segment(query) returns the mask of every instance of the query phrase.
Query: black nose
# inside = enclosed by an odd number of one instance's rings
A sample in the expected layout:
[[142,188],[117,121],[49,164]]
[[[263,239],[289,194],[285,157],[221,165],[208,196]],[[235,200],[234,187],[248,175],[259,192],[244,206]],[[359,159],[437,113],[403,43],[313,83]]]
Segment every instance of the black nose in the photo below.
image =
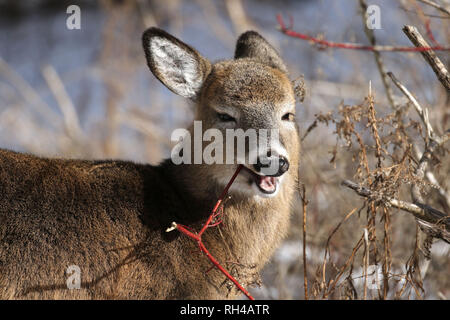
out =
[[[263,159],[260,157],[257,158],[257,162],[258,163],[254,164],[254,169],[258,172],[267,176],[271,176],[276,177],[280,176],[287,172],[289,168],[289,164],[288,160],[284,157],[280,156],[276,158],[270,156]],[[273,162],[273,161],[278,160],[278,164],[276,168],[272,168]]]

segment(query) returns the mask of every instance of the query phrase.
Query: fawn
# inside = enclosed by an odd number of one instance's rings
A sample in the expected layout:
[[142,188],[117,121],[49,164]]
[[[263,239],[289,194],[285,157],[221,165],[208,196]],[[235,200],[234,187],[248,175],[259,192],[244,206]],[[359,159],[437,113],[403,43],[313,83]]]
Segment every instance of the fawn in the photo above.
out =
[[[216,299],[237,297],[239,293],[199,251],[196,243],[177,231],[165,232],[174,220],[197,230],[205,220],[223,188],[239,164],[175,164],[169,158],[157,166],[110,160],[97,161],[48,159],[0,149],[0,299]],[[232,128],[277,129],[279,133],[278,143],[269,144],[265,160],[277,162],[275,174],[265,175],[259,157],[254,165],[245,164],[229,191],[230,198],[224,206],[223,223],[204,232],[203,241],[215,257],[245,286],[257,282],[258,274],[288,231],[290,209],[297,189],[300,142],[295,119],[295,95],[285,65],[276,50],[258,33],[249,31],[241,35],[237,42],[234,59],[211,63],[190,46],[158,28],[150,28],[143,35],[143,45],[149,68],[156,77],[173,92],[191,100],[195,105],[195,119],[202,122],[203,130],[213,128],[223,131]],[[80,287],[68,289],[68,278],[73,275],[66,269],[73,264],[79,268]]]

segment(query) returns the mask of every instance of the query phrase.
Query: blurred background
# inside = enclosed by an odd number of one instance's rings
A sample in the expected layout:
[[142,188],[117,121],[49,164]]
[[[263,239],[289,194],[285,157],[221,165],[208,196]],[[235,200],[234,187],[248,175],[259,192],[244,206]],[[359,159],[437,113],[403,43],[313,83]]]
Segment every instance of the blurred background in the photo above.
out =
[[[387,114],[390,108],[375,60],[372,52],[323,48],[285,35],[280,31],[275,15],[282,14],[287,24],[291,15],[294,30],[338,42],[354,42],[368,44],[361,7],[358,0],[226,0],[144,0],[102,1],[0,0],[0,147],[44,156],[93,159],[112,158],[155,164],[170,155],[170,133],[176,128],[185,127],[192,119],[192,106],[185,100],[174,95],[153,77],[146,64],[141,46],[141,35],[148,26],[159,26],[191,45],[212,61],[232,58],[237,35],[249,29],[257,30],[277,48],[287,63],[291,79],[304,77],[305,99],[297,105],[297,119],[303,136],[318,114],[336,113],[340,106],[362,103],[368,94],[370,81],[379,114]],[[317,279],[324,255],[325,246],[330,233],[349,211],[363,206],[363,199],[340,186],[341,180],[354,177],[355,167],[351,154],[336,153],[336,148],[344,148],[344,143],[336,138],[335,127],[320,124],[303,141],[300,173],[309,200],[306,238],[307,276],[310,288]],[[373,31],[380,45],[412,46],[402,29],[405,24],[416,26],[422,34],[426,34],[425,24],[429,21],[436,41],[448,47],[450,42],[450,18],[441,12],[416,0],[367,0],[367,4],[376,4],[380,7],[381,29]],[[262,274],[263,287],[251,289],[256,298],[275,299],[305,299],[302,254],[302,208],[300,200],[294,211],[290,234]],[[429,108],[431,121],[437,131],[442,132],[449,127],[450,112],[449,95],[438,81],[432,70],[418,53],[382,52],[385,69],[393,72],[416,96],[422,105]],[[410,293],[396,296],[394,288],[389,298],[449,299],[450,292],[449,246],[437,240],[431,249],[432,258],[423,277],[423,292],[419,294],[411,288]],[[392,209],[391,222],[391,261],[393,273],[406,274],[405,266],[415,245],[416,224],[413,216]],[[352,215],[335,233],[331,242],[330,273],[348,258],[367,220],[365,213]],[[77,4],[81,10],[81,30],[69,30],[66,26],[67,6]],[[448,158],[439,171],[438,181],[445,190],[450,188]],[[361,293],[361,269],[356,264],[352,275],[354,291]],[[450,56],[447,50],[437,53],[448,67]],[[342,291],[338,290],[329,297],[337,299],[350,298]],[[405,103],[398,90],[393,90],[399,103]],[[420,121],[412,109],[407,116]],[[436,201],[436,206],[445,212],[449,209]],[[423,141],[420,134],[412,140]],[[369,294],[367,298],[378,298],[375,294]]]

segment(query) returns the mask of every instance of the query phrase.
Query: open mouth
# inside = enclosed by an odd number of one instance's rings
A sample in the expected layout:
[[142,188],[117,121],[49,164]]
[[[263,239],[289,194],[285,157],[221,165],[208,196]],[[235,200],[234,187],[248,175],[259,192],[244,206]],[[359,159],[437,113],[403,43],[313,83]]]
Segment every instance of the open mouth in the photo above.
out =
[[243,167],[243,172],[247,173],[247,175],[249,179],[249,183],[253,183],[254,182],[260,191],[265,194],[274,194],[277,190],[277,189],[279,182],[279,177],[266,176],[260,175],[256,173],[244,166]]

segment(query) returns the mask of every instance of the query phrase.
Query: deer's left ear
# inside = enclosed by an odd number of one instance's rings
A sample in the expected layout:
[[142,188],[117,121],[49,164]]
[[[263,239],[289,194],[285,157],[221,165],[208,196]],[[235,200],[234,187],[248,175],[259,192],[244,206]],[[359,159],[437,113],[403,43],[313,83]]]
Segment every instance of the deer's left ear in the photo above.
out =
[[287,74],[288,72],[286,67],[282,59],[274,47],[269,44],[260,34],[254,31],[247,31],[240,36],[237,41],[235,52],[235,59],[244,58],[252,58],[258,60],[263,63],[278,69]]
[[152,72],[165,86],[178,95],[195,100],[199,93],[205,80],[211,69],[211,65],[209,61],[203,57],[196,50],[163,30],[156,28],[150,28],[144,32],[142,39],[148,66]]

